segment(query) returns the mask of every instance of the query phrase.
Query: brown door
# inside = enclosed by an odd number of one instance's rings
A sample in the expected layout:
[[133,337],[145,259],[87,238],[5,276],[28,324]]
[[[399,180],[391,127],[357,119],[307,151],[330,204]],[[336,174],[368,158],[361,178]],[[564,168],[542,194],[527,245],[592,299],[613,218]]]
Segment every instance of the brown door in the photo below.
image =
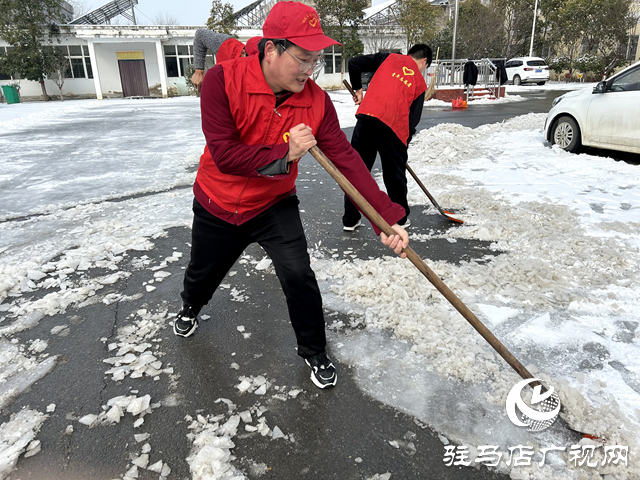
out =
[[121,81],[124,97],[137,96],[150,97],[149,91],[145,64],[145,61],[141,59],[135,60],[118,60]]

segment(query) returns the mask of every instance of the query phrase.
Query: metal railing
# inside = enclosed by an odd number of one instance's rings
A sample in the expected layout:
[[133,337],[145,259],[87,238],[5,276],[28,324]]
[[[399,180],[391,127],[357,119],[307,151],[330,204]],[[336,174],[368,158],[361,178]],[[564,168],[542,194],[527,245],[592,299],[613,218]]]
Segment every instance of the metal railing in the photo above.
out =
[[[464,88],[464,66],[470,59],[458,59],[454,60],[448,59],[439,61],[434,71],[433,66],[427,70],[428,75],[432,75],[436,82],[436,87],[455,87]],[[473,60],[478,70],[478,76],[476,88],[480,87],[488,90],[496,98],[500,98],[500,85],[497,78],[497,67],[494,62],[502,59],[495,59],[483,58],[478,60]],[[470,94],[468,90],[467,96]]]

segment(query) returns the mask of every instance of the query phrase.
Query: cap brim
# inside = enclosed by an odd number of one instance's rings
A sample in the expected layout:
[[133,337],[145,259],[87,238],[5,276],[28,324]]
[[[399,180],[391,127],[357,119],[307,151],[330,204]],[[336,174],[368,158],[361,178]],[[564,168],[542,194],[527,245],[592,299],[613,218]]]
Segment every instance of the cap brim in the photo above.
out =
[[287,37],[287,39],[296,45],[304,49],[311,51],[317,51],[322,50],[330,46],[335,45],[342,46],[342,44],[322,34],[317,35],[313,35],[293,37]]

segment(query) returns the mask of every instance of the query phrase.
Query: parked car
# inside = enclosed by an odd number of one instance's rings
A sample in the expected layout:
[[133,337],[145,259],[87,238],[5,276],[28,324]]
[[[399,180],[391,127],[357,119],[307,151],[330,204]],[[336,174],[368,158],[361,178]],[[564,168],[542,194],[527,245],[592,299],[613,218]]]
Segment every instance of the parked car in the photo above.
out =
[[508,76],[508,81],[516,85],[520,85],[526,83],[536,83],[543,86],[549,79],[549,68],[543,58],[535,57],[518,57],[510,60],[504,65]]
[[575,152],[583,145],[593,147],[610,149],[640,154],[640,61],[617,73],[609,79],[598,83],[593,89],[585,88],[567,93],[555,99],[545,122],[545,138],[566,151]]

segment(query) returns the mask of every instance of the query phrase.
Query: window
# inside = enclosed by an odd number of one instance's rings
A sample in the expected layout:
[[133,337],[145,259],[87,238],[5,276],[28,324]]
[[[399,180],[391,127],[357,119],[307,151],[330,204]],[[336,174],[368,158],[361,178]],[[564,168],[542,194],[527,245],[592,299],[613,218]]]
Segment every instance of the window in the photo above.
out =
[[[324,74],[340,73],[342,68],[341,64],[342,60],[342,47],[333,46],[324,50],[324,60],[326,64],[324,68]],[[346,74],[348,71],[348,59],[346,59],[344,67]]]
[[180,77],[185,75],[189,64],[193,64],[193,47],[190,45],[164,45],[165,64],[166,64],[167,77]]
[[636,68],[631,71],[614,79],[611,86],[610,91],[636,91],[640,90],[640,68]]
[[65,78],[76,78],[74,79],[84,78],[92,79],[93,76],[88,47],[85,45],[64,45],[55,47],[56,49],[60,49],[70,62],[65,73]]
[[546,66],[546,63],[542,60],[531,60],[526,62],[528,66],[537,67],[542,67]]
[[639,40],[640,35],[631,35],[629,38],[629,42],[627,52],[627,62],[634,63],[636,58]]

